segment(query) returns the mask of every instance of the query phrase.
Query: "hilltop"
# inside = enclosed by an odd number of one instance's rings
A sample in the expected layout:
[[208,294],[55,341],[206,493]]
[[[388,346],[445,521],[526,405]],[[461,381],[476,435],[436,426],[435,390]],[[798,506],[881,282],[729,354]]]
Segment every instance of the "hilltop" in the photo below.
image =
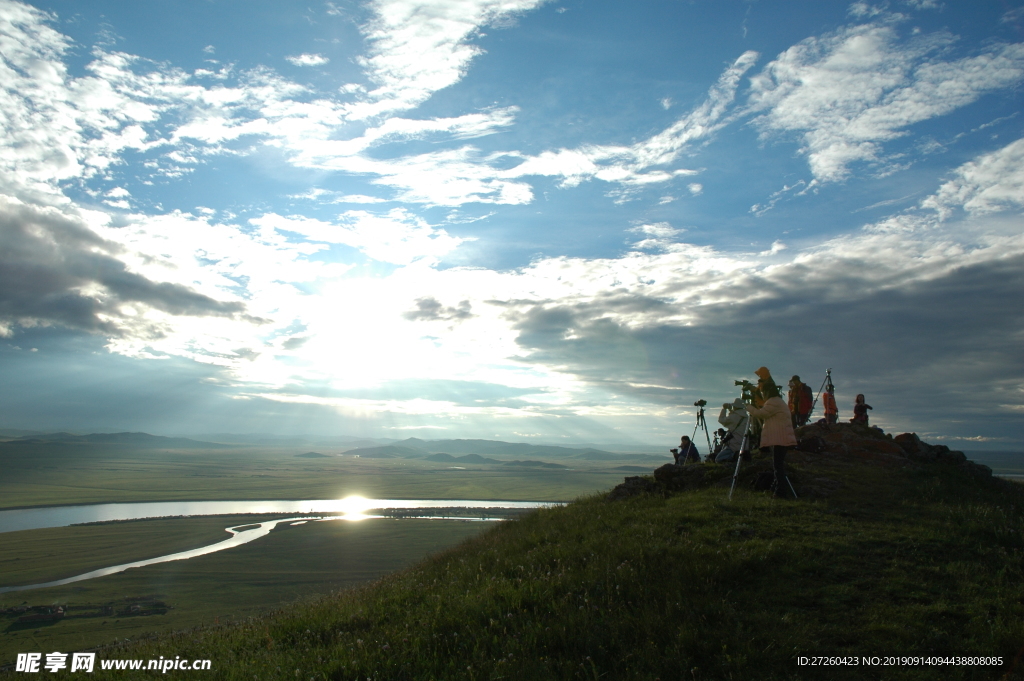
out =
[[[1023,679],[1020,645],[1024,638],[1024,490],[947,448],[927,445],[910,433],[895,437],[845,424],[827,431],[814,427],[800,431],[807,449],[789,455],[791,476],[802,500],[776,502],[756,489],[770,463],[756,455],[742,470],[734,500],[725,500],[733,468],[715,465],[664,466],[625,495],[599,494],[504,523],[457,548],[363,588],[337,593],[246,622],[191,631],[101,652],[111,657],[189,657],[215,660],[208,678],[453,679]],[[921,656],[939,664],[863,666],[864,656]],[[858,666],[801,667],[798,657],[841,656],[858,661]],[[1002,659],[988,666],[946,665],[946,656],[982,656]]]

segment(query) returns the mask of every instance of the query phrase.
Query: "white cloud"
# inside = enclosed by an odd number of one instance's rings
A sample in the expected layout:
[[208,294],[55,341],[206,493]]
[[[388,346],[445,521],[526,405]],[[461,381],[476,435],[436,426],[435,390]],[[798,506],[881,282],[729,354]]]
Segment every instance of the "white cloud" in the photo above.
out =
[[482,49],[470,42],[482,26],[510,18],[540,6],[546,0],[376,0],[369,5],[375,16],[364,29],[370,53],[360,61],[369,77],[378,87],[368,93],[364,101],[351,105],[347,113],[355,119],[363,119],[412,108],[427,100],[433,93],[452,85],[462,78],[471,60],[482,53]]
[[844,28],[834,33],[804,40],[781,54],[752,79],[748,110],[761,113],[752,121],[765,139],[783,133],[797,133],[804,144],[800,152],[806,155],[816,182],[838,182],[848,176],[856,163],[887,164],[881,143],[903,136],[910,125],[946,114],[977,100],[983,94],[1016,85],[1024,78],[1024,44],[991,44],[979,55],[952,61],[942,60],[957,38],[942,32],[901,42],[894,17],[886,15],[880,22]]
[[329,58],[319,54],[304,53],[296,56],[286,56],[285,59],[290,63],[296,66],[320,66],[329,63]]
[[548,176],[563,177],[562,186],[571,187],[592,178],[622,185],[627,189],[621,196],[628,197],[629,189],[669,181],[675,177],[696,174],[695,170],[677,169],[673,171],[649,170],[654,166],[662,166],[675,162],[683,152],[698,141],[705,140],[727,123],[726,115],[733,103],[740,79],[753,65],[758,57],[757,52],[747,51],[722,73],[715,85],[711,87],[704,102],[664,130],[636,144],[628,146],[589,145],[575,149],[544,152],[536,156],[523,158],[523,162],[505,173],[505,177]]
[[364,211],[347,211],[339,216],[337,224],[297,216],[285,217],[271,213],[249,221],[265,231],[273,230],[297,233],[313,242],[336,243],[348,245],[379,261],[407,265],[423,259],[433,261],[458,247],[465,239],[451,236],[445,230],[434,227],[404,209],[396,208],[385,214],[374,214]]
[[[74,177],[89,177],[117,163],[124,149],[168,149],[163,157],[146,161],[154,174],[177,178],[245,136],[282,149],[295,166],[375,176],[374,183],[396,189],[395,200],[453,207],[470,202],[520,205],[534,200],[527,176],[560,176],[566,188],[592,178],[619,185],[616,200],[629,201],[641,188],[697,172],[692,170],[653,168],[673,163],[684,150],[721,127],[741,76],[757,57],[748,52],[727,68],[705,102],[657,135],[629,147],[595,145],[526,157],[516,152],[483,155],[471,146],[401,157],[372,157],[366,152],[382,145],[422,139],[467,139],[492,134],[513,125],[518,108],[510,106],[436,119],[386,118],[353,137],[336,134],[362,115],[351,108],[390,102],[376,113],[393,112],[418,102],[432,90],[417,79],[421,68],[443,83],[459,78],[475,49],[467,44],[477,26],[536,7],[540,0],[431,3],[427,6],[402,0],[375,3],[376,18],[367,30],[374,50],[365,65],[383,85],[354,104],[322,97],[263,68],[236,74],[227,66],[217,75],[221,82],[233,77],[237,84],[219,83],[209,87],[200,83],[207,73],[188,73],[123,54],[96,51],[89,78],[70,79],[60,58],[68,41],[45,25],[48,16],[25,8],[26,28],[8,24],[14,42],[33,54],[31,64],[47,63],[50,80],[24,74],[7,93],[23,111],[23,140],[14,126],[10,144],[0,145],[0,174],[6,164],[8,178],[23,186],[32,182],[57,195],[56,183]],[[53,108],[45,139],[38,139],[40,113]],[[521,162],[508,169],[509,159]]]
[[954,179],[943,184],[936,194],[927,198],[921,203],[922,207],[935,209],[943,219],[948,218],[958,207],[972,215],[980,215],[1024,207],[1024,137],[1004,147],[965,164],[954,170]]

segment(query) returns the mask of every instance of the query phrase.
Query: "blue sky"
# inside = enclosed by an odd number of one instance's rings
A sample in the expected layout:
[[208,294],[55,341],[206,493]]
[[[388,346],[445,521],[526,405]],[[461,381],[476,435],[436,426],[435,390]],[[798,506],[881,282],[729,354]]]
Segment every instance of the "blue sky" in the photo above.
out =
[[1024,5],[1019,2],[545,2],[541,0],[377,0],[373,2],[0,2],[0,362],[2,427],[140,430],[171,434],[254,431],[290,435],[477,437],[556,442],[656,442],[690,429],[695,399],[719,403],[735,396],[734,381],[767,364],[780,382],[798,373],[816,388],[832,366],[842,415],[848,417],[855,393],[865,392],[878,425],[963,447],[1019,448],[1022,441],[1024,304],[1024,116]]

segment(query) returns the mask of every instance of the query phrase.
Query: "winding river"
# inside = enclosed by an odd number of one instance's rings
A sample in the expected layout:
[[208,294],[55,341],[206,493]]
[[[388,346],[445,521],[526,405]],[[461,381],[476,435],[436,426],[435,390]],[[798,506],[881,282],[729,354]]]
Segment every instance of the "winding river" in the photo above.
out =
[[[232,536],[225,540],[196,549],[98,569],[75,576],[49,582],[0,588],[0,594],[11,592],[58,586],[117,573],[133,568],[196,557],[235,547],[266,536],[281,523],[301,524],[310,521],[355,521],[389,516],[373,515],[367,511],[447,509],[527,509],[559,505],[560,502],[487,501],[465,500],[403,500],[350,497],[338,500],[157,502],[109,504],[23,509],[0,511],[0,533],[24,530],[60,527],[83,523],[163,517],[282,513],[286,514],[303,513],[307,515],[243,524],[225,528]],[[457,517],[430,515],[416,515],[407,517],[472,521],[497,520],[489,517]],[[317,514],[338,514],[325,517]]]

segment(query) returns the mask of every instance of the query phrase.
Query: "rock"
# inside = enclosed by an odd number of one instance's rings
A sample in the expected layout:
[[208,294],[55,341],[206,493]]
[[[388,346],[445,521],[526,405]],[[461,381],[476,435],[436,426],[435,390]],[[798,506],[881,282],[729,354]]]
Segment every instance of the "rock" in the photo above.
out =
[[666,464],[654,471],[654,477],[658,484],[668,491],[673,492],[701,486],[705,476],[705,466],[698,464],[684,465]]
[[948,450],[940,455],[940,460],[957,465],[960,465],[968,461],[964,452],[955,450]]
[[903,433],[894,437],[894,442],[898,445],[908,454],[922,454],[926,453],[931,449],[929,445],[924,444],[919,438],[916,433]]
[[656,483],[645,477],[636,476],[625,478],[624,482],[615,487],[606,497],[608,501],[614,501],[631,498],[643,494],[651,494],[660,492],[660,488]]
[[985,478],[992,479],[992,471],[990,467],[967,460],[961,463],[959,466],[965,473],[974,477],[985,479]]

